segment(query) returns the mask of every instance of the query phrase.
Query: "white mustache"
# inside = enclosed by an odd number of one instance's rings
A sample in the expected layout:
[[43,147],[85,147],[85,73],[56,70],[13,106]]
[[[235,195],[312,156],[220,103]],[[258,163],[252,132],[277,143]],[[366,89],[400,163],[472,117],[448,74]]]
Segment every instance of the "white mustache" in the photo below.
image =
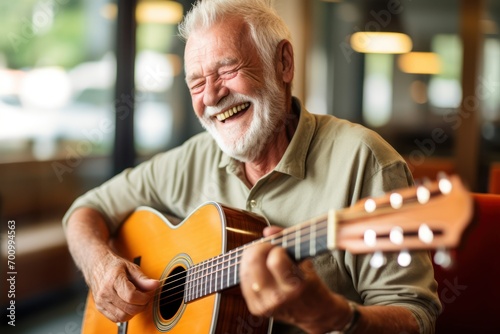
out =
[[204,108],[203,119],[209,119],[212,117],[233,106],[241,104],[248,101],[252,102],[254,100],[242,94],[237,93],[233,93],[225,97],[221,100],[217,106],[207,106]]

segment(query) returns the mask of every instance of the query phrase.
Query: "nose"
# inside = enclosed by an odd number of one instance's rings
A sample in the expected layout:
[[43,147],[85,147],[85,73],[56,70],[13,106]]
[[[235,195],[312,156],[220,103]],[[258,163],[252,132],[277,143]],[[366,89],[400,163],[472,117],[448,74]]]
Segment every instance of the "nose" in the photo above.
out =
[[212,77],[208,77],[206,80],[206,84],[204,92],[203,101],[205,106],[216,106],[224,97],[228,95],[229,89],[225,86],[222,81]]

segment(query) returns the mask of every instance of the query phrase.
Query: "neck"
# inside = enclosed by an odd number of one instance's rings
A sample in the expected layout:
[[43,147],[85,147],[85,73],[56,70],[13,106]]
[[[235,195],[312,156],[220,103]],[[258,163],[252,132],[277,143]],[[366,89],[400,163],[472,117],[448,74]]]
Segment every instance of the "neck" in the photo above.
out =
[[289,142],[283,138],[271,141],[262,155],[258,158],[253,161],[245,163],[245,169],[246,177],[252,187],[257,181],[264,176],[271,172],[277,165],[283,156],[288,146]]

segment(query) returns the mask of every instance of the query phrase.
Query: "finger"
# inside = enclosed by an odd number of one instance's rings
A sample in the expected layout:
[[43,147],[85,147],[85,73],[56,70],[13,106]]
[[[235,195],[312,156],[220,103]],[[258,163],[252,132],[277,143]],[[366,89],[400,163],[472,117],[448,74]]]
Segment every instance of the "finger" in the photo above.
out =
[[115,292],[107,296],[104,296],[103,307],[111,317],[113,317],[114,321],[127,321],[135,315],[143,311],[147,306],[151,296],[146,293],[139,291],[123,272],[115,278],[112,290],[110,291]]
[[133,314],[128,313],[123,310],[125,304],[119,297],[115,295],[114,297],[108,296],[109,297],[103,296],[99,297],[98,295],[94,297],[96,309],[100,312],[110,320],[113,322],[120,322],[127,321],[132,318]]
[[279,290],[285,293],[295,292],[298,293],[302,286],[304,275],[297,264],[291,259],[284,248],[276,247],[269,252],[266,263],[269,272],[273,275],[273,279],[276,283]]
[[254,289],[246,289],[249,291],[257,290],[254,283],[258,283],[262,285],[270,282],[272,277],[268,271],[266,265],[266,259],[268,254],[273,247],[271,244],[260,244],[259,245],[255,245],[245,250],[242,255],[240,269],[240,281],[244,288],[250,288],[253,284]]
[[283,228],[276,226],[269,226],[264,228],[263,233],[264,237],[266,237],[280,232],[284,229]]
[[240,268],[240,284],[241,290],[247,304],[248,308],[253,315],[265,315],[270,311],[269,298],[266,298],[266,292],[273,288],[275,285],[272,279],[272,276],[267,269],[266,264],[267,255],[272,248],[272,245],[262,244],[259,245],[255,245],[244,251],[242,257]]

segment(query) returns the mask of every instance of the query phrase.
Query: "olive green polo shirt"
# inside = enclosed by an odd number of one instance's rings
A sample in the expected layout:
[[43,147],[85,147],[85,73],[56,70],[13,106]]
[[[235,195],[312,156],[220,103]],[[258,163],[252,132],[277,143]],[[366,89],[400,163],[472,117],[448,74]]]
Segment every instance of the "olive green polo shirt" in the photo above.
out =
[[[303,108],[298,100],[293,99],[294,117],[299,117],[298,127],[282,159],[273,171],[259,180],[253,187],[249,187],[242,164],[223,153],[208,133],[198,134],[179,147],[158,155],[134,168],[126,170],[99,187],[88,192],[75,201],[64,217],[63,224],[75,208],[85,206],[97,209],[105,216],[111,231],[115,231],[131,212],[139,206],[149,206],[170,215],[185,217],[206,201],[214,201],[264,215],[272,225],[290,226],[324,214],[330,209],[342,209],[367,196],[377,196],[394,189],[412,185],[412,176],[400,155],[376,133],[362,126],[327,115],[312,114]],[[427,253],[414,253],[411,264],[404,268],[399,266],[391,255],[387,256],[387,264],[378,270],[369,266],[370,256],[354,256],[348,252],[337,250],[314,258],[317,271],[331,289],[358,303],[403,305],[411,310],[425,333],[433,332],[434,321],[440,309],[431,262]]]

